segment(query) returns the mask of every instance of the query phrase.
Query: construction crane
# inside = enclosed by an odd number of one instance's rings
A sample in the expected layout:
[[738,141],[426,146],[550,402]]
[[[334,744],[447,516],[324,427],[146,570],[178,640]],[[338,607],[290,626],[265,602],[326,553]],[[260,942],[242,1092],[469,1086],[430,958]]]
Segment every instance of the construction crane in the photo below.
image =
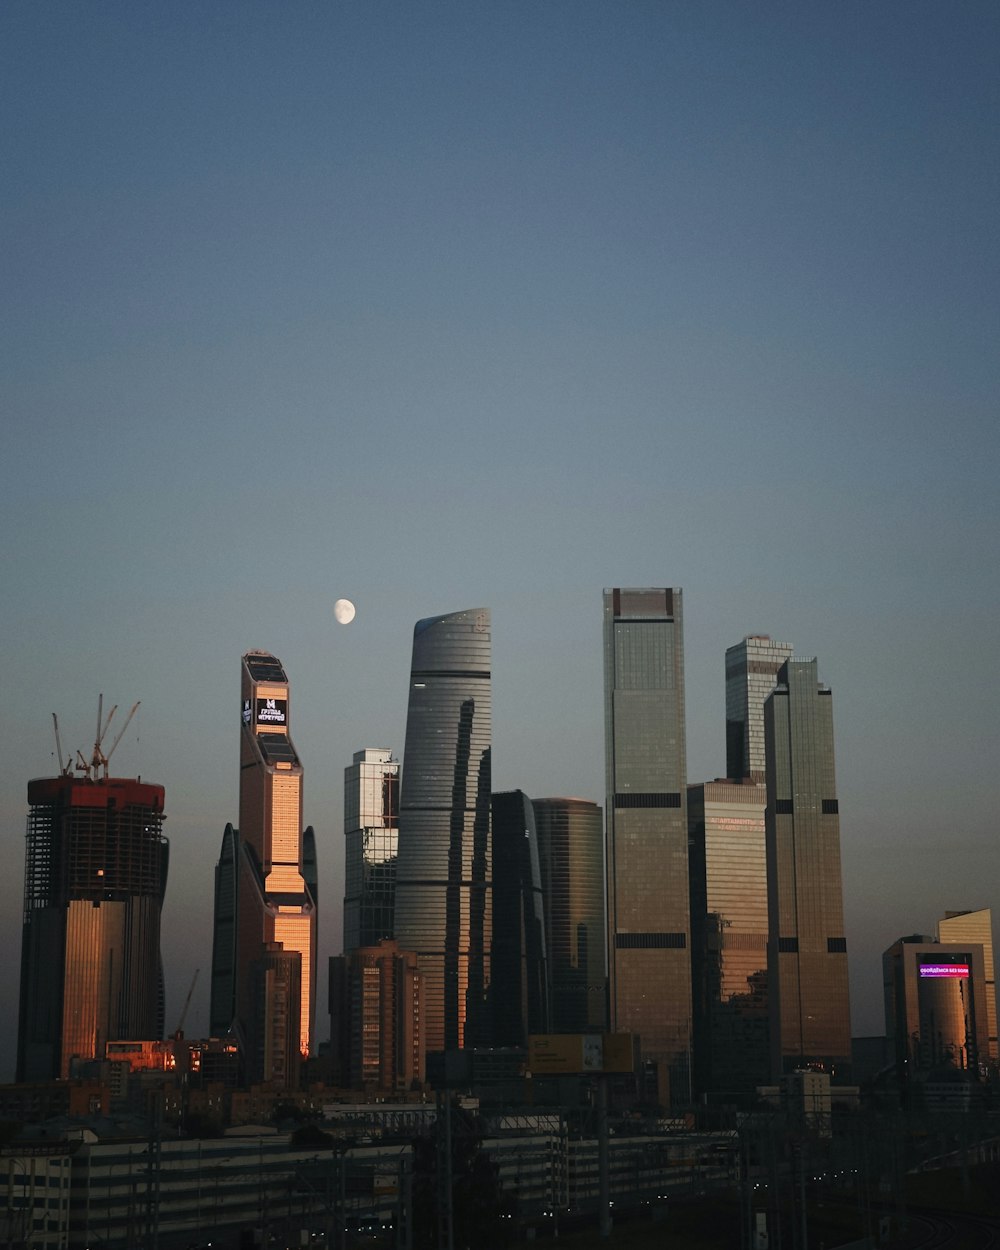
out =
[[120,741],[140,704],[138,700],[133,706],[107,754],[102,751],[102,744],[119,705],[114,705],[108,714],[102,729],[101,720],[103,705],[103,693],[99,697],[97,732],[90,767],[92,779],[97,780],[99,771],[102,767],[105,780],[108,776],[108,765],[110,758]]
[[103,714],[103,693],[99,697],[96,733],[91,759],[87,760],[78,748],[75,754],[75,766],[72,755],[63,763],[62,749],[57,714],[52,712],[58,760],[61,775],[69,775],[73,769],[89,780],[96,781],[100,779],[101,770],[106,781],[109,774],[108,767],[111,756],[123,737],[127,728],[140,705],[140,700],[133,705],[121,728],[107,752],[103,751],[103,742],[118,708],[117,704],[112,707],[104,719]]
[[178,1041],[183,1039],[183,1026],[188,1010],[194,989],[200,972],[200,967],[195,972],[181,1012],[179,1020],[173,1036]]
[[65,764],[63,762],[62,749],[57,715],[54,711],[52,715],[56,744],[56,757],[60,772],[60,775],[69,775],[73,761],[73,756],[69,756]]

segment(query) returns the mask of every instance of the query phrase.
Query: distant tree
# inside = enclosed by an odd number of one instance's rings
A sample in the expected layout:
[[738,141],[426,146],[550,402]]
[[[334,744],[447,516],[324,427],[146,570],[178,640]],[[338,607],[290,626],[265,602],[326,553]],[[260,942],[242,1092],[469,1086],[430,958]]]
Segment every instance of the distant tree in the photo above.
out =
[[304,1123],[295,1128],[291,1136],[290,1143],[291,1147],[332,1147],[334,1143],[334,1137],[321,1129],[315,1123]]

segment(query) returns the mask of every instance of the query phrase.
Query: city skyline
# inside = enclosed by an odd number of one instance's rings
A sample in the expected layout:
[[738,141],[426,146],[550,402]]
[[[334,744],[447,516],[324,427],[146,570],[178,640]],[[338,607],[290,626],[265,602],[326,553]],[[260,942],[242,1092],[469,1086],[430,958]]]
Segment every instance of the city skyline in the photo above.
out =
[[[599,590],[611,585],[684,586],[688,781],[705,782],[726,773],[724,651],[750,633],[792,640],[835,690],[845,917],[856,1033],[882,1032],[880,952],[950,910],[1000,909],[995,756],[998,524],[1000,262],[996,82],[1000,13],[995,3],[785,6],[763,12],[720,0],[629,4],[342,5],[292,11],[263,5],[33,5],[14,0],[0,11],[5,178],[2,197],[4,450],[0,463],[4,741],[0,826],[11,871],[0,882],[0,940],[19,948],[28,780],[58,775],[50,718],[57,711],[65,748],[89,747],[96,696],[141,706],[115,753],[115,772],[165,785],[171,867],[161,926],[168,1032],[200,967],[185,1031],[207,1033],[213,866],[226,822],[235,822],[233,658],[257,647],[281,656],[295,679],[295,741],[307,775],[304,820],[316,829],[321,901],[318,961],[340,949],[344,771],[361,745],[403,743],[412,622],[467,602],[492,607],[496,789],[605,802]],[[0,1072],[14,1072],[13,1028],[0,1032]],[[5,1000],[17,1002],[17,958],[0,975]],[[357,605],[350,625],[332,616],[338,597]]]
[[[881,973],[880,968],[881,952],[876,952],[859,971],[855,971],[855,960],[851,960],[852,992],[852,1003],[859,993],[864,995],[864,1017],[869,1027],[852,1025],[855,1034],[881,1031],[882,1021]],[[320,861],[326,876],[340,882],[340,893],[334,895],[333,906],[338,908],[343,896],[344,840],[343,816],[328,826],[332,835],[324,843],[329,855]],[[171,1004],[178,1005],[182,1000],[186,985],[191,983],[187,968],[207,969],[209,960],[200,955],[197,959],[189,958],[182,976],[171,977],[169,959],[167,963],[167,1004],[166,1025],[169,1032],[171,1015]],[[725,713],[725,651],[732,648],[723,648],[717,674],[717,708],[718,750],[717,754],[720,764],[724,766],[726,750]],[[911,912],[912,923],[907,925],[904,918],[895,927],[904,930],[908,928],[931,928],[932,922],[931,915],[946,905],[943,899],[936,893],[918,917]],[[341,953],[341,912],[336,912],[338,933],[331,935],[329,929],[331,922],[324,913],[327,929],[322,933],[320,962],[329,955]],[[193,1036],[200,1017],[206,1024],[200,1031],[208,1035],[208,989],[203,992],[204,1002],[194,1001],[189,1018],[188,1034]],[[178,867],[187,868],[187,875],[203,878],[209,860],[191,860],[190,853],[187,863]],[[201,917],[205,937],[211,943],[211,912]],[[320,1026],[319,1038],[323,1040],[326,1003],[319,999],[319,1012],[324,1021]],[[851,900],[851,882],[845,878],[845,904]],[[166,947],[177,934],[164,929],[163,940]],[[182,908],[178,908],[180,925],[186,925],[191,916],[185,916]],[[969,900],[971,885],[963,888],[962,904]],[[165,909],[170,914],[172,898],[168,892]],[[851,947],[851,927],[847,922],[847,940]],[[603,786],[603,772],[599,782],[594,782],[595,794],[599,784]],[[600,653],[600,640],[595,638],[594,645]],[[717,776],[722,777],[725,770],[723,766]],[[595,603],[598,592],[594,591],[592,597]],[[10,1063],[13,1068],[13,1045]],[[214,843],[210,853],[215,856]],[[689,785],[700,784],[690,780]],[[202,846],[202,855],[208,854]],[[852,1008],[852,1021],[856,1018]],[[858,983],[863,987],[859,992]]]

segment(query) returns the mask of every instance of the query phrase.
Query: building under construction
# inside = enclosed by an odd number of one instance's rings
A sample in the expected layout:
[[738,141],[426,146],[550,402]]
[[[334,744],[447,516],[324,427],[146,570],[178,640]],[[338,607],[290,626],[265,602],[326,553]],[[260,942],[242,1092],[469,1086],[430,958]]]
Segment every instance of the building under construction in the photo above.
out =
[[71,775],[69,763],[60,776],[29,781],[17,1071],[18,1082],[68,1078],[75,1060],[104,1059],[106,1042],[136,1037],[161,1038],[164,1025],[164,993],[160,941],[160,919],[168,866],[168,843],[163,835],[164,787],[106,775],[109,756],[101,752],[101,712],[93,759],[89,765],[78,755],[77,775]]

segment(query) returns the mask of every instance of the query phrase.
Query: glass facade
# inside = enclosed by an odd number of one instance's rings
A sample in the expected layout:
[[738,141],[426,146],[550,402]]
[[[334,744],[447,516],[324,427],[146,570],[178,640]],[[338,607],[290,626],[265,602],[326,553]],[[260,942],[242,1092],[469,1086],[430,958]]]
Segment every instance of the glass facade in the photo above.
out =
[[533,806],[527,796],[520,790],[492,795],[493,898],[493,932],[491,955],[492,1046],[526,1047],[529,1035],[549,1032],[549,996],[544,909],[538,846]]
[[545,798],[533,800],[544,903],[552,1020],[551,1031],[557,1033],[605,1032],[607,1028],[607,984],[603,814],[600,805],[578,798]]
[[132,1037],[163,1037],[163,983],[160,950],[160,917],[167,876],[168,848],[162,833],[164,794],[162,786],[115,778],[94,779],[63,776],[29,782],[17,1073],[19,1082],[69,1078],[73,1059],[103,1059],[107,1042]]
[[362,946],[368,947],[393,937],[398,822],[399,766],[388,749],[367,748],[354,754],[352,765],[345,769],[344,797],[345,861],[345,880],[343,949],[345,953]]
[[851,1047],[847,951],[844,933],[838,801],[835,780],[832,699],[829,689],[818,682],[816,660],[786,661],[778,675],[778,684],[764,703],[767,799],[766,824],[770,946],[768,962],[773,1076],[810,1064],[825,1069],[842,1080],[849,1074]]
[[691,995],[682,606],[680,589],[610,589],[604,592],[604,645],[609,996],[612,1031],[638,1033],[644,1062],[656,1082],[655,1094],[663,1105],[683,1105],[690,1098]]
[[425,983],[424,1020],[427,1053],[489,1043],[487,998],[491,971],[492,896],[491,793],[491,627],[489,610],[477,608],[426,619],[415,625],[400,802],[396,890],[395,935],[401,948],[416,952]]
[[897,941],[883,956],[886,1032],[896,1064],[897,1076],[904,1091],[911,1080],[946,1080],[957,1072],[978,1079],[988,1051],[984,955],[981,943],[937,942],[917,934]]
[[765,780],[765,752],[763,718],[764,701],[776,684],[778,672],[785,661],[791,658],[793,649],[790,644],[775,641],[766,635],[752,635],[727,650],[725,660],[727,777],[731,779],[749,778],[763,784]]
[[247,1080],[292,1084],[297,1076],[299,1055],[308,1057],[314,1038],[317,922],[315,836],[302,825],[302,766],[289,734],[290,696],[288,680],[280,660],[264,652],[248,652],[241,661],[241,700],[239,830],[226,826],[216,878],[212,979],[211,1023],[214,1032],[233,1032],[240,1045]]
[[767,985],[767,948],[768,922],[765,832],[766,788],[748,780],[705,783],[688,787],[694,1023],[694,1082],[697,1093],[749,1093],[770,1079]]
[[998,1034],[991,909],[986,908],[966,911],[947,911],[936,927],[939,942],[963,942],[979,944],[983,948],[985,987],[985,1005],[988,1034],[988,1050],[985,1056],[995,1068],[998,1062]]

